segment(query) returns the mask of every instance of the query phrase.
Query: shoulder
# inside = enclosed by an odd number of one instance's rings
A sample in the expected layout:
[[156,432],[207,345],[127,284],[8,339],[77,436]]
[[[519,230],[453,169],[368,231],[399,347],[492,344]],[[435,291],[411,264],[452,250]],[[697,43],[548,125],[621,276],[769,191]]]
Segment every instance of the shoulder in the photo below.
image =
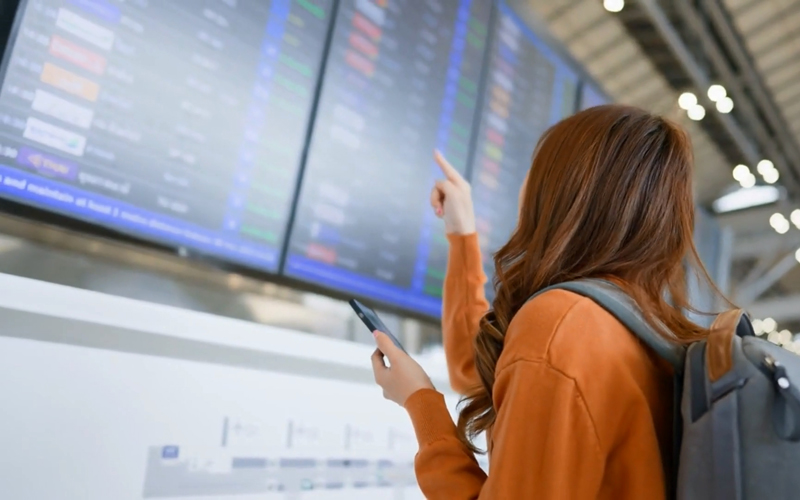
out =
[[[522,307],[513,319],[506,333],[503,350],[496,368],[496,379],[518,377],[513,382],[505,381],[523,388],[524,398],[536,389],[537,397],[555,392],[555,381],[561,381],[572,390],[569,394],[580,400],[592,422],[603,450],[610,450],[617,443],[630,438],[633,428],[643,439],[658,445],[652,439],[654,427],[668,429],[669,422],[659,416],[670,415],[672,378],[669,373],[661,369],[655,356],[616,318],[592,300],[564,290],[556,290],[542,294]],[[511,367],[524,368],[528,370],[518,370]]]
[[498,365],[498,370],[516,361],[522,360],[544,362],[571,378],[579,378],[580,372],[591,372],[606,366],[613,367],[629,356],[640,358],[644,350],[631,332],[607,311],[592,300],[566,290],[554,290],[545,293],[526,303],[513,318],[506,333],[503,354]]

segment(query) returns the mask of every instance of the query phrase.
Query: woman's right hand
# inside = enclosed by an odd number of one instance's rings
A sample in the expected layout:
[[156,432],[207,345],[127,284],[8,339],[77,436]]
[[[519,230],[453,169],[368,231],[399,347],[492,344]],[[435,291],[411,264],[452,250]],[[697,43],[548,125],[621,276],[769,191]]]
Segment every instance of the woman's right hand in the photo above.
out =
[[443,156],[440,152],[436,151],[434,156],[445,177],[445,178],[436,182],[431,193],[431,204],[437,217],[442,218],[445,224],[445,231],[449,234],[473,234],[476,230],[476,225],[470,185],[461,175]]

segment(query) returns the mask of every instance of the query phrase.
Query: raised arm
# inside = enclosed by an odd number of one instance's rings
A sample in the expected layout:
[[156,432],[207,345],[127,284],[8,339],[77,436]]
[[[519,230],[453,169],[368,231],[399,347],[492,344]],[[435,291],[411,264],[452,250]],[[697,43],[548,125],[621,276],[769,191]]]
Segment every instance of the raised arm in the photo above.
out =
[[444,283],[442,330],[451,386],[457,393],[464,394],[480,382],[475,370],[473,342],[478,330],[479,320],[489,307],[484,294],[485,275],[483,271],[470,186],[468,182],[437,151],[435,159],[445,177],[436,183],[431,194],[431,204],[437,216],[443,219],[450,244],[450,248],[447,271]]
[[485,297],[484,287],[486,279],[483,269],[477,233],[467,235],[452,234],[448,235],[450,246],[447,271],[444,283],[442,324],[443,340],[451,386],[453,390],[462,395],[479,383],[474,361],[474,339],[477,334],[479,322],[490,306]]

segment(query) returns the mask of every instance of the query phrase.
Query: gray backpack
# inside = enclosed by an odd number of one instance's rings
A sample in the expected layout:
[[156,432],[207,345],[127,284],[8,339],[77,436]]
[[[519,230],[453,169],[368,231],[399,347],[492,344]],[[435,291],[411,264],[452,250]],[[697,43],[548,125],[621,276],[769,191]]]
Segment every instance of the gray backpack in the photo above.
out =
[[616,286],[606,281],[590,279],[558,284],[541,291],[537,295],[551,289],[565,289],[589,298],[612,314],[644,343],[673,366],[675,373],[674,457],[677,463],[665,465],[669,482],[668,498],[683,500],[771,500],[800,498],[800,393],[794,384],[800,382],[800,357],[755,335],[748,317],[739,309],[720,314],[713,324],[708,339],[691,344],[688,349],[671,343],[655,332],[646,322],[633,301]]

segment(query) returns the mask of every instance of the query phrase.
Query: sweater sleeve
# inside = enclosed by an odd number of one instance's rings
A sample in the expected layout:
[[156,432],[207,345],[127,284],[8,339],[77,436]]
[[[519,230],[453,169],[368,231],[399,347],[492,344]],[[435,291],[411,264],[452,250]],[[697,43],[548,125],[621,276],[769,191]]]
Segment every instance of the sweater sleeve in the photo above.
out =
[[546,363],[521,360],[506,367],[497,375],[494,396],[499,411],[493,430],[493,449],[488,478],[479,467],[473,455],[459,441],[442,396],[431,390],[424,390],[414,394],[405,405],[411,416],[420,446],[415,465],[418,482],[428,500],[467,500],[533,498],[544,500],[587,500],[597,498],[604,471],[604,461],[593,422],[575,382]]
[[443,310],[442,321],[443,341],[451,386],[458,394],[464,394],[480,382],[475,369],[473,341],[478,331],[480,318],[489,310],[489,305],[485,297],[484,286],[486,282],[477,233],[467,235],[447,235],[450,245],[447,269],[443,289]]

